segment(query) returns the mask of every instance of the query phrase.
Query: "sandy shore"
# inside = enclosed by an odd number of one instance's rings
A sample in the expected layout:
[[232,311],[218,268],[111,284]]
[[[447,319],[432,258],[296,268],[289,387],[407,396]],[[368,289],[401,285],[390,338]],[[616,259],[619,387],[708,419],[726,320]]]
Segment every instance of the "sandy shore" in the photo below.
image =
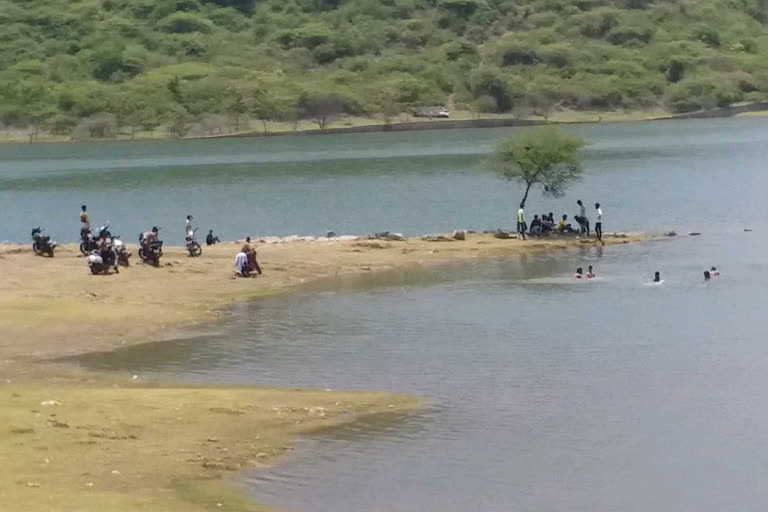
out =
[[[489,235],[469,235],[466,241],[431,242],[420,240],[397,242],[374,240],[257,244],[264,275],[250,279],[233,277],[233,258],[239,246],[232,244],[205,247],[202,258],[189,258],[183,249],[167,248],[160,269],[141,264],[134,254],[131,267],[109,276],[92,276],[76,246],[61,246],[53,259],[34,256],[28,246],[0,246],[0,404],[5,426],[0,431],[0,449],[6,463],[0,466],[0,511],[199,511],[222,510],[249,511],[266,510],[233,490],[224,476],[233,471],[267,464],[287,450],[295,436],[349,422],[364,416],[402,412],[419,406],[418,399],[389,394],[178,386],[144,382],[142,378],[95,375],[44,362],[54,358],[173,337],[181,327],[214,320],[233,302],[296,290],[304,284],[344,275],[354,275],[416,265],[516,257],[533,252],[595,245],[595,240],[563,239],[501,240]],[[606,246],[644,240],[645,235],[631,234],[605,237]]]
[[[473,234],[464,241],[430,242],[416,239],[400,242],[369,240],[327,242],[299,242],[256,245],[264,274],[253,279],[233,278],[233,260],[239,246],[228,243],[205,248],[201,258],[189,258],[181,248],[167,248],[159,269],[142,264],[134,253],[131,266],[108,276],[90,276],[84,259],[75,246],[58,247],[54,258],[35,257],[27,246],[0,246],[0,274],[4,279],[0,291],[0,330],[5,334],[0,340],[0,364],[19,366],[27,361],[109,349],[174,336],[177,328],[212,320],[226,307],[236,301],[284,292],[309,282],[346,274],[374,272],[404,266],[463,261],[481,258],[513,257],[524,253],[594,244],[594,239],[560,238],[517,240],[502,240],[486,234]],[[621,244],[644,239],[644,234],[605,235],[605,245]]]

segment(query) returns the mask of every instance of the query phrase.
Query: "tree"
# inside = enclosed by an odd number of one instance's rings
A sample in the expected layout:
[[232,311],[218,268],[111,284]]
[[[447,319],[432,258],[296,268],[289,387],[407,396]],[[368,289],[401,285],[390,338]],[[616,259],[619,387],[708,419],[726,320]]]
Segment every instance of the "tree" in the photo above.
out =
[[313,94],[303,93],[298,100],[298,107],[302,115],[315,121],[321,130],[325,129],[330,121],[335,117],[343,113],[344,109],[344,105],[342,99],[338,96],[334,94]]
[[491,168],[510,181],[517,180],[525,189],[521,203],[524,207],[531,189],[535,186],[541,187],[544,196],[561,197],[569,185],[581,179],[582,169],[580,159],[580,150],[586,144],[582,138],[563,134],[555,128],[545,128],[527,132],[523,135],[502,141],[496,149],[489,163]]
[[226,107],[226,109],[234,123],[234,132],[240,132],[240,117],[248,112],[248,106],[242,93],[237,87],[229,87],[227,92],[230,99]]

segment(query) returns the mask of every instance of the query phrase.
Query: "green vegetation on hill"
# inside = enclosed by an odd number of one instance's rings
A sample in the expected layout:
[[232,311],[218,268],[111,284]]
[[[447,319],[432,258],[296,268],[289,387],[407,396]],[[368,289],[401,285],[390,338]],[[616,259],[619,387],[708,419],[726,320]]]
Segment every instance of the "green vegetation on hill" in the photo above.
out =
[[554,109],[631,110],[664,107],[675,113],[768,98],[768,0],[757,0],[375,0],[0,0],[0,121],[3,125],[64,135],[106,137],[122,132],[165,130],[172,134],[242,130],[254,123],[267,131],[274,122],[293,123],[306,118],[322,128],[339,115],[377,117],[386,122],[416,106],[449,104],[458,109],[547,117]]

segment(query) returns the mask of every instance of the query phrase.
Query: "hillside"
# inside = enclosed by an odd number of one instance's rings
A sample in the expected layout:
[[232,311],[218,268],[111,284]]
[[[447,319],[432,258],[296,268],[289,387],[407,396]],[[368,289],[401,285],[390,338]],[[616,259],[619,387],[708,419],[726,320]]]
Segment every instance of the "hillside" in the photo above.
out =
[[187,0],[0,0],[0,121],[4,126],[76,136],[115,136],[115,131],[160,130],[183,136],[193,129],[210,133],[294,123],[303,118],[322,126],[341,115],[390,120],[415,106],[448,104],[459,110],[547,117],[554,109],[633,110],[663,107],[675,113],[768,98],[768,2],[764,0],[701,0],[654,2],[643,0]]

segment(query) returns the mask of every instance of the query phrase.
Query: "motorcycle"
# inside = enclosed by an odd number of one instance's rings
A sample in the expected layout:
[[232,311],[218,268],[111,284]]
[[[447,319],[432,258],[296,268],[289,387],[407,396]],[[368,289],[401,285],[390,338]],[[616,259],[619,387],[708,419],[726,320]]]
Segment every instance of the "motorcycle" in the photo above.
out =
[[148,245],[145,241],[143,233],[139,235],[139,242],[140,246],[138,254],[140,258],[143,262],[148,263],[156,267],[159,266],[159,260],[163,253],[162,248],[164,242],[157,240]]
[[133,254],[128,251],[126,245],[122,241],[119,236],[115,236],[112,243],[113,249],[117,257],[118,266],[119,265],[126,267],[130,266],[129,258]]
[[105,265],[103,259],[98,250],[93,250],[87,257],[87,263],[90,269],[91,273],[95,275],[105,273],[105,269],[107,269],[107,273],[109,267]]
[[108,274],[110,267],[114,269],[115,273],[119,273],[118,258],[112,239],[105,237],[103,246],[100,249],[94,250],[88,255],[87,262],[92,274]]
[[80,250],[83,255],[88,255],[99,248],[99,240],[105,237],[110,238],[111,234],[109,230],[109,221],[105,225],[100,227],[98,231],[98,237],[88,230],[81,233],[81,237]]
[[57,242],[52,240],[50,236],[43,234],[42,228],[38,226],[32,230],[31,235],[33,241],[33,245],[32,247],[35,254],[39,256],[46,254],[50,257],[54,257],[54,251],[57,246]]
[[195,234],[198,228],[196,228],[188,234],[186,238],[186,248],[188,251],[190,257],[196,257],[201,256],[202,252],[202,248],[195,238]]

